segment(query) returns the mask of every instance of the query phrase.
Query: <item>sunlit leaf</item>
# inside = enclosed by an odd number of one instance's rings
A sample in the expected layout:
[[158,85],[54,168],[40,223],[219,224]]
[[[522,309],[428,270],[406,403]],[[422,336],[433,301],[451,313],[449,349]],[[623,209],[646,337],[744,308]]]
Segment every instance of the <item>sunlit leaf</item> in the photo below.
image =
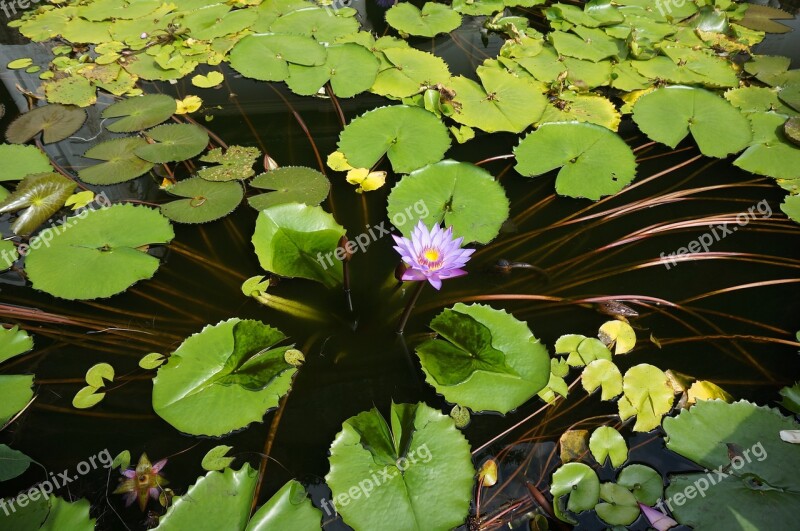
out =
[[85,379],[88,385],[97,388],[103,387],[106,385],[106,381],[113,382],[115,374],[113,367],[109,364],[105,363],[101,363],[93,366],[87,371]]
[[327,198],[330,190],[330,183],[325,175],[315,170],[305,167],[294,167],[289,166],[279,168],[260,175],[251,180],[249,184],[256,189],[273,190],[273,192],[252,196],[248,198],[249,205],[257,210],[263,210],[276,205],[295,202],[313,206],[318,205]]
[[244,180],[256,174],[252,167],[261,153],[258,149],[253,147],[232,146],[223,152],[222,148],[215,148],[199,159],[202,162],[207,162],[219,164],[218,166],[205,167],[197,172],[198,176],[209,181],[221,181]]
[[157,142],[138,147],[133,150],[136,156],[153,163],[179,162],[197,156],[207,145],[209,140],[207,132],[200,127],[192,124],[172,124],[159,126],[145,132],[145,136]]
[[605,359],[596,359],[588,364],[583,372],[581,381],[584,389],[590,393],[602,386],[601,400],[610,400],[622,393],[622,375],[615,363]]
[[600,484],[597,475],[593,469],[582,463],[573,462],[565,464],[558,468],[553,475],[550,487],[550,491],[555,501],[563,496],[568,496],[565,507],[570,511],[575,513],[594,508],[600,498]]
[[80,389],[75,395],[72,400],[72,405],[77,409],[88,409],[95,406],[103,400],[106,393],[102,392],[97,392],[98,388],[91,385],[89,385]]
[[622,486],[612,483],[603,483],[600,488],[600,498],[601,502],[596,505],[595,510],[598,516],[605,522],[612,525],[619,525],[624,526],[632,524],[638,517],[640,513],[638,503],[635,497],[629,490]]
[[208,451],[204,456],[201,463],[202,468],[207,471],[216,471],[221,470],[229,466],[236,458],[227,456],[227,453],[234,447],[225,445],[219,445]]
[[598,335],[602,342],[610,348],[614,346],[614,354],[618,355],[630,352],[634,347],[636,343],[636,337],[634,329],[626,322],[618,320],[613,320],[605,323],[600,327]]
[[104,162],[83,168],[78,172],[81,180],[89,184],[102,185],[116,184],[130,180],[145,174],[153,168],[154,164],[135,155],[137,149],[148,145],[145,139],[137,136],[113,139],[96,145],[85,152],[83,157],[91,159],[100,160]]
[[649,431],[661,425],[661,418],[671,410],[674,400],[674,391],[667,381],[667,377],[661,370],[654,366],[646,364],[640,364],[628,369],[623,378],[623,396],[618,403],[621,419],[624,420],[636,414],[636,420],[633,430],[643,432]]
[[215,87],[219,85],[224,81],[224,77],[222,73],[218,71],[211,71],[206,75],[198,74],[193,77],[191,81],[193,85],[199,88],[211,88]]
[[385,16],[387,23],[399,31],[406,34],[427,37],[433,37],[440,33],[448,33],[461,25],[461,16],[449,7],[443,4],[432,2],[427,2],[423,5],[421,10],[410,2],[401,2],[396,4],[387,11]]
[[664,485],[662,477],[657,471],[650,467],[640,464],[630,464],[620,471],[617,481],[618,484],[630,490],[639,502],[643,503],[650,506],[655,506],[659,500],[663,498]]
[[321,530],[322,511],[313,506],[302,484],[294,480],[290,480],[262,506],[254,514],[245,531],[270,531],[280,529],[290,529],[300,531],[317,531]]
[[622,435],[614,428],[610,426],[601,426],[594,430],[589,440],[589,447],[595,459],[601,466],[605,464],[606,459],[609,458],[613,467],[618,468],[628,459],[628,448]]
[[55,173],[43,173],[45,174],[30,175],[18,184],[14,192],[9,195],[0,205],[0,213],[23,211],[17,213],[17,217],[11,227],[15,234],[24,235],[30,234],[54,214],[63,207],[65,202],[75,188],[75,183],[67,178]]
[[13,181],[20,180],[29,175],[53,172],[48,156],[35,146],[24,146],[18,145],[0,144],[0,158],[3,162],[2,168],[0,168],[0,181]]
[[239,182],[210,182],[198,177],[193,177],[181,181],[170,187],[166,191],[173,195],[186,198],[163,204],[160,208],[162,214],[172,220],[181,223],[204,223],[219,219],[231,213],[241,202],[244,196],[244,190]]

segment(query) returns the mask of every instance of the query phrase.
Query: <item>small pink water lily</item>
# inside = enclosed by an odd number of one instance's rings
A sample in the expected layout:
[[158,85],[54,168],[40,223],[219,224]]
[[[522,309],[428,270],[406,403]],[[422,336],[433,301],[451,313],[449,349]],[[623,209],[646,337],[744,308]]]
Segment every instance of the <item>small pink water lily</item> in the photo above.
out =
[[160,473],[161,469],[167,464],[167,459],[163,459],[151,465],[151,464],[146,454],[142,454],[135,469],[131,468],[122,471],[122,475],[127,479],[121,480],[119,485],[114,492],[116,494],[124,494],[125,498],[126,506],[130,506],[134,501],[138,499],[140,509],[144,511],[147,505],[148,497],[158,500],[160,493],[168,482]]
[[678,525],[678,522],[656,509],[650,507],[640,502],[638,503],[639,507],[649,522],[652,527],[658,531],[666,531]]
[[403,273],[401,278],[405,281],[428,281],[437,291],[441,288],[442,280],[467,275],[466,271],[462,269],[469,260],[475,249],[461,249],[463,238],[453,238],[452,226],[444,230],[437,224],[429,231],[421,219],[413,231],[410,239],[393,235],[396,244],[394,248],[399,254],[408,267]]

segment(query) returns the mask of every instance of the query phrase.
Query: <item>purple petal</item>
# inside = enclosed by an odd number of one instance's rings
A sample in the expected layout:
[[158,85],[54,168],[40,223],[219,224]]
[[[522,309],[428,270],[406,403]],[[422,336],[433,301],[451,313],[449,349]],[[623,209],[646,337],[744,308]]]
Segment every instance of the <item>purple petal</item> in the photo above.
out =
[[158,500],[159,496],[159,489],[156,487],[152,487],[149,490],[149,496],[155,500]]
[[427,279],[423,272],[415,269],[407,269],[403,274],[401,278],[405,281],[422,281]]
[[165,466],[167,462],[166,458],[159,461],[152,465],[151,470],[154,473],[159,473],[164,466]]
[[438,275],[434,274],[429,277],[428,278],[429,283],[437,290],[441,290],[442,283]]
[[679,524],[675,520],[665,515],[661,512],[642,503],[639,503],[639,507],[651,525],[658,531],[666,531],[671,528],[676,526]]
[[123,471],[122,470],[121,474],[127,478],[134,478],[136,477],[136,473],[135,469],[127,469]]
[[133,503],[137,498],[137,493],[134,491],[129,492],[125,493],[124,498],[125,503],[126,507],[132,505]]
[[438,276],[443,279],[455,278],[461,276],[468,274],[466,271],[461,269],[456,268],[454,269],[449,269],[445,271],[440,271]]

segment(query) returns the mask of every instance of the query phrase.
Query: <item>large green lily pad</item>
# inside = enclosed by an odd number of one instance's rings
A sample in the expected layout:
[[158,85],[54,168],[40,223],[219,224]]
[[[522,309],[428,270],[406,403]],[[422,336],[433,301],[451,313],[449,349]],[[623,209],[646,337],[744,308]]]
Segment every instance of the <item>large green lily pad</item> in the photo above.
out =
[[275,205],[296,202],[311,206],[318,205],[327,198],[330,190],[330,183],[326,176],[316,170],[306,167],[281,167],[255,177],[249,184],[254,188],[274,191],[257,195],[248,198],[249,205],[257,210],[263,210]]
[[521,175],[533,177],[561,167],[556,180],[556,193],[572,197],[583,197],[596,200],[603,196],[617,193],[634,179],[636,172],[635,156],[628,145],[617,135],[608,129],[594,124],[579,122],[545,123],[535,131],[527,135],[514,150],[517,161],[516,169]]
[[[396,228],[408,237],[420,219],[429,227],[443,223],[447,227],[452,226],[455,237],[463,237],[465,242],[487,243],[498,235],[502,223],[508,218],[509,204],[502,186],[485,170],[469,163],[445,160],[417,170],[402,178],[392,190],[388,200],[388,214]],[[425,210],[426,216],[413,217],[408,214],[414,212],[420,214],[419,210]]]
[[86,120],[87,114],[82,108],[54,104],[38,107],[22,115],[11,124],[6,132],[6,138],[10,143],[21,144],[30,140],[42,131],[42,142],[46,144],[58,142],[67,138],[79,130]]
[[396,4],[387,11],[385,16],[387,23],[399,31],[406,34],[427,37],[433,37],[440,33],[448,33],[461,25],[461,15],[446,5],[434,2],[426,2],[421,10],[410,2],[401,2]]
[[62,225],[44,230],[31,241],[31,249],[26,258],[26,270],[34,288],[64,299],[83,300],[112,296],[123,291],[139,280],[151,278],[159,266],[159,260],[146,252],[148,245],[167,243],[175,236],[168,220],[157,211],[146,207],[127,205],[116,205],[96,210],[87,210],[66,220]]
[[450,418],[423,403],[415,404],[392,404],[389,423],[376,409],[363,412],[345,421],[331,446],[330,467],[326,480],[332,491],[336,509],[346,524],[356,529],[383,530],[390,521],[393,529],[424,530],[451,529],[463,523],[468,513],[475,473],[472,463],[469,444]]
[[307,66],[292,64],[288,66],[290,75],[286,81],[288,87],[297,94],[304,95],[316,95],[326,83],[330,82],[332,91],[337,97],[348,98],[369,90],[375,81],[379,66],[379,61],[372,52],[363,46],[355,43],[344,43],[327,46],[327,58],[324,64],[317,66]]
[[762,112],[760,113],[751,113],[748,117],[752,126],[753,138],[750,146],[733,162],[736,166],[750,172],[779,179],[795,179],[800,177],[800,147],[790,144],[782,130],[788,116],[772,112]]
[[0,427],[2,427],[15,415],[26,406],[33,397],[33,375],[0,375],[0,395],[4,396],[0,404]]
[[550,375],[550,358],[545,347],[533,335],[525,324],[504,311],[481,305],[465,305],[459,302],[451,309],[447,309],[431,321],[430,327],[442,338],[427,340],[416,349],[428,382],[450,402],[479,411],[494,411],[505,413],[521,405],[546,386]]
[[205,223],[219,219],[233,212],[243,199],[244,191],[241,184],[237,182],[210,182],[198,177],[193,177],[179,182],[167,189],[168,193],[184,198],[161,205],[161,213],[173,221],[184,223]]
[[207,132],[199,126],[192,124],[173,124],[159,126],[145,132],[146,137],[157,142],[135,148],[134,152],[136,156],[153,163],[178,162],[192,158],[202,152],[208,144],[209,140]]
[[13,181],[20,180],[29,175],[53,172],[48,156],[35,146],[24,146],[18,145],[0,144],[0,158],[3,162],[2,168],[0,168],[0,181]]
[[122,183],[140,176],[150,171],[155,164],[139,157],[134,153],[138,149],[148,145],[145,139],[137,136],[114,139],[99,144],[91,148],[84,153],[83,157],[91,159],[100,160],[104,162],[83,168],[79,172],[80,179],[86,183],[98,185],[108,185]]
[[167,95],[161,94],[149,94],[144,96],[129,98],[118,102],[106,108],[102,113],[102,118],[121,118],[106,126],[109,131],[120,133],[141,131],[162,123],[175,113],[177,108],[177,103],[175,99]]
[[288,63],[306,66],[318,66],[324,64],[327,56],[325,48],[312,38],[302,35],[254,34],[246,37],[237,43],[231,51],[230,58],[231,66],[243,75],[247,77],[263,81],[284,81],[290,73]]
[[[698,530],[733,529],[752,531],[767,529],[791,529],[795,527],[796,509],[800,504],[800,482],[796,473],[800,468],[800,446],[783,442],[779,434],[781,430],[799,430],[800,426],[795,420],[780,414],[777,410],[742,401],[730,404],[720,400],[701,401],[676,417],[664,419],[663,427],[667,434],[666,443],[668,448],[693,461],[712,472],[682,474],[671,476],[666,494],[677,520]],[[692,485],[704,491],[701,496],[685,497],[683,503],[678,504],[675,496]],[[735,451],[729,452],[729,445],[733,445]]]
[[322,512],[313,506],[302,484],[294,480],[290,480],[262,506],[255,512],[245,531],[270,531],[278,529],[291,529],[295,531],[319,531],[321,527]]
[[399,105],[378,108],[364,114],[349,123],[341,133],[338,146],[350,165],[357,168],[371,168],[386,154],[395,172],[406,173],[431,163],[441,160],[450,145],[450,137],[444,124],[434,115],[418,107]]
[[233,318],[205,328],[185,340],[159,369],[153,383],[152,403],[156,413],[178,430],[194,435],[220,436],[261,420],[268,410],[277,406],[281,397],[289,391],[297,368],[285,361],[284,354],[292,345],[276,346],[287,338],[282,332],[258,321]]

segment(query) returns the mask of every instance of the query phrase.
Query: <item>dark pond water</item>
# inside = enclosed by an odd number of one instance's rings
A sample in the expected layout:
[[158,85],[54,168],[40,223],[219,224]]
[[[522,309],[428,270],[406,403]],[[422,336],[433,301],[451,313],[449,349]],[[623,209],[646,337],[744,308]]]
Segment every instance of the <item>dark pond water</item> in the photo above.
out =
[[[243,297],[239,288],[244,279],[261,273],[250,242],[256,213],[244,205],[229,219],[197,227],[176,225],[176,240],[155,278],[109,300],[67,303],[29,290],[14,272],[2,275],[0,320],[20,324],[36,336],[35,353],[4,365],[2,372],[35,372],[38,396],[32,407],[0,437],[53,471],[74,470],[77,463],[107,448],[113,456],[127,448],[135,458],[144,451],[154,460],[169,456],[165,474],[179,493],[203,473],[199,465],[202,456],[220,441],[183,436],[153,413],[150,403],[152,384],[136,363],[147,352],[171,352],[184,338],[208,325],[233,317],[258,319],[282,329],[306,354],[306,361],[281,412],[224,439],[235,455],[257,467],[269,446],[262,502],[293,476],[309,485],[314,497],[329,496],[324,485],[329,445],[345,419],[375,405],[385,413],[390,403],[424,401],[440,409],[447,406],[424,381],[412,348],[425,336],[430,318],[456,301],[481,301],[514,312],[549,348],[565,332],[592,335],[606,319],[585,298],[637,299],[640,346],[620,363],[622,367],[645,362],[714,381],[739,398],[773,404],[779,388],[796,380],[800,372],[797,347],[751,337],[793,341],[800,308],[800,229],[778,211],[784,193],[767,180],[748,175],[727,162],[702,159],[665,173],[698,154],[688,142],[674,152],[648,147],[637,152],[642,160],[635,188],[597,204],[553,196],[553,174],[532,181],[516,174],[508,160],[488,163],[485,167],[500,177],[512,204],[511,217],[499,238],[476,254],[467,277],[447,282],[441,292],[425,289],[402,339],[393,331],[408,294],[392,279],[397,257],[385,237],[351,261],[353,312],[347,310],[343,293],[301,280],[281,282],[273,293],[310,304],[331,316],[322,324],[292,318]],[[228,72],[225,88],[201,93],[214,118],[207,126],[230,145],[258,146],[281,164],[319,167],[318,160],[334,150],[341,126],[333,101],[292,96],[283,86],[251,82]],[[476,462],[515,444],[501,464],[506,473],[518,467],[534,482],[546,474],[553,443],[566,428],[583,419],[615,413],[614,405],[591,400],[577,387],[569,400],[537,416],[476,455]],[[752,253],[759,260],[719,259],[684,262],[669,270],[656,262],[660,254],[673,252],[708,230],[705,226],[665,230],[639,240],[628,237],[634,232],[684,220],[742,212],[762,201],[768,202],[773,215],[757,219],[712,247],[714,252]],[[134,507],[126,509],[118,496],[106,496],[107,472],[98,469],[65,487],[57,495],[89,498],[102,529],[142,529],[145,516]],[[326,206],[353,236],[384,220],[388,186],[361,199],[339,175],[332,175],[334,193]],[[445,57],[455,73],[470,74],[486,55],[494,55],[501,41],[492,36],[485,45],[475,31],[464,30],[439,40],[419,44]],[[124,379],[97,408],[77,412],[70,404],[87,368],[98,362],[110,362]],[[534,399],[506,417],[484,415],[475,418],[464,434],[476,449],[539,409],[543,403]],[[510,152],[516,138],[494,134],[451,149],[450,158],[473,162]],[[632,456],[668,472],[687,466],[664,453],[662,440],[651,435],[634,439],[643,445]],[[151,200],[158,196],[157,183],[144,178],[113,189],[116,198]],[[3,131],[21,104],[12,72],[2,71],[0,98],[9,111],[0,126]],[[800,32],[769,38],[761,50],[800,59]],[[64,167],[78,169],[82,152],[91,144],[74,138],[50,153]],[[381,98],[365,96],[339,102],[347,121],[382,102]],[[19,43],[6,34],[0,60],[45,52],[40,47]],[[42,469],[34,466],[24,477],[0,487],[0,495],[10,495],[45,478]],[[519,268],[504,276],[492,268],[499,259],[530,263],[545,271],[546,275]],[[522,493],[513,484],[483,505],[491,511]],[[183,96],[198,91],[186,83],[147,88]],[[634,148],[648,143],[628,122],[622,134]],[[96,114],[76,136],[87,138],[98,134]],[[554,300],[520,300],[519,295],[549,296]],[[331,517],[325,529],[348,528]],[[585,529],[601,527],[599,521],[585,521]],[[369,5],[369,14],[379,20],[378,7]],[[309,139],[292,110],[309,127]],[[606,422],[600,417],[583,427]],[[661,348],[646,339],[653,334]]]

